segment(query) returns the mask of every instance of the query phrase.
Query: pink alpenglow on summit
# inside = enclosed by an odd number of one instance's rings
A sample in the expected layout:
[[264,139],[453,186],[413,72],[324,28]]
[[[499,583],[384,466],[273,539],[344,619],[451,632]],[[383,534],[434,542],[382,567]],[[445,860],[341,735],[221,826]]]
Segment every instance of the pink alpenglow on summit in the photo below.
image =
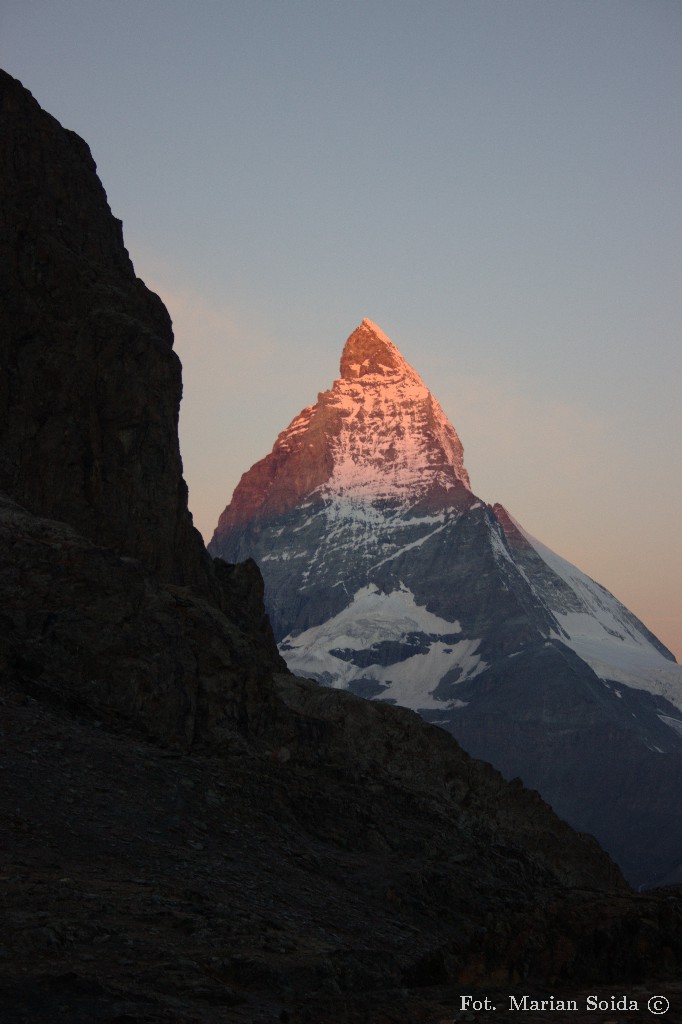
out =
[[447,491],[462,483],[469,489],[469,477],[463,465],[463,448],[459,438],[437,402],[417,374],[383,332],[366,318],[347,340],[341,359],[341,377],[321,399],[327,399],[339,412],[342,421],[333,447],[334,469],[327,486],[336,494],[368,500],[402,498],[409,503],[433,490]]
[[244,474],[218,524],[215,540],[220,534],[255,518],[269,519],[298,505],[303,499],[315,494],[321,499],[334,498],[363,503],[388,502],[392,504],[414,506],[417,502],[442,504],[448,493],[471,488],[463,460],[463,445],[435,398],[389,338],[371,321],[366,318],[346,341],[341,358],[340,376],[327,391],[321,393],[316,404],[301,411],[277,439],[271,453]]

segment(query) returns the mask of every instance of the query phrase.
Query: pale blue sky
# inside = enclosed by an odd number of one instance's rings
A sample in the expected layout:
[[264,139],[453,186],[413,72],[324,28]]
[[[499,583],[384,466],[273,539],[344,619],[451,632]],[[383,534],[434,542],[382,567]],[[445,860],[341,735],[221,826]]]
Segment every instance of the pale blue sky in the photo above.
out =
[[431,387],[462,438],[473,489],[487,501],[501,500],[528,530],[611,589],[681,655],[682,503],[682,4],[676,0],[190,0],[4,0],[0,9],[0,65],[23,81],[45,108],[87,140],[139,275],[165,298],[176,325],[176,346],[186,368],[181,438],[192,511],[208,538],[241,473],[270,449],[277,433],[336,376],[343,340],[366,315],[382,327]]

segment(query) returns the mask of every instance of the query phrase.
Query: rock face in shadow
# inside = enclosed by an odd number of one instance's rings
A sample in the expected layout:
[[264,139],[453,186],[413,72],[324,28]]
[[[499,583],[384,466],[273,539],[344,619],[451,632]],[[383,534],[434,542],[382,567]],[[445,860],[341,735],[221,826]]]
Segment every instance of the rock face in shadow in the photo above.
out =
[[[237,568],[210,559],[189,513],[177,431],[182,385],[170,319],[161,301],[137,278],[123,242],[121,224],[112,215],[87,145],[43,110],[21,84],[4,73],[0,74],[0,161],[2,301],[0,307],[0,490],[6,498],[0,513],[9,591],[6,595],[4,664],[27,684],[75,703],[103,704],[138,721],[155,736],[168,742],[190,743],[195,736],[198,694],[220,691],[218,717],[230,706],[243,726],[247,692],[259,695],[272,671],[283,668],[262,605],[262,579],[253,562]],[[216,717],[206,697],[201,703],[204,725]],[[220,610],[227,615],[218,628],[213,621]],[[17,600],[11,589],[20,584]]]
[[29,510],[69,523],[91,540],[137,558],[166,582],[207,586],[211,571],[199,533],[192,528],[176,430],[182,389],[180,361],[174,352],[170,317],[160,300],[137,278],[123,242],[121,223],[112,216],[88,146],[76,134],[65,130],[15,81],[3,72],[0,87],[3,144],[0,151],[2,301],[0,305],[0,417],[3,427],[0,449],[0,489]]
[[[198,744],[218,744],[237,731],[258,734],[268,719],[268,700],[273,699],[272,673],[281,667],[262,607],[262,583],[254,563],[222,567],[225,591],[233,590],[237,612],[231,617],[196,590],[163,583],[143,569],[138,561],[92,543],[66,524],[34,515],[0,496],[0,620],[3,628],[0,643],[0,673],[33,695],[81,713],[112,718],[170,746],[186,750]],[[256,604],[256,612],[247,620],[248,604]]]
[[262,580],[255,565],[210,560],[190,522],[178,451],[177,426],[180,379],[166,311],[135,277],[85,144],[44,113],[18,82],[0,73],[2,332],[2,417],[0,421],[0,690],[4,782],[0,790],[5,921],[0,942],[0,1018],[81,1024],[97,1020],[197,1024],[326,1021],[421,1019],[452,1006],[453,986],[671,976],[682,962],[682,931],[677,897],[636,899],[593,838],[573,833],[537,796],[464,754],[453,738],[412,713],[322,689],[285,673],[264,611]]

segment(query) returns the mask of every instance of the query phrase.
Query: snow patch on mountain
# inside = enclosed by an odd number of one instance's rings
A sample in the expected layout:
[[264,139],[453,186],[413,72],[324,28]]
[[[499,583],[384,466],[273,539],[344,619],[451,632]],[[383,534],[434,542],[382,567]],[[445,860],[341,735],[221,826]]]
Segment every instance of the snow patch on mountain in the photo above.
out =
[[540,595],[555,616],[560,630],[553,635],[573,649],[593,670],[600,678],[617,682],[661,696],[682,710],[682,667],[657,649],[642,630],[641,624],[632,613],[605,588],[535,538],[510,516],[516,527],[551,571],[567,584],[576,600],[571,610],[558,601],[552,601],[547,592]]
[[[372,583],[356,591],[350,604],[323,624],[309,628],[297,636],[289,635],[281,642],[280,649],[291,671],[315,679],[322,684],[341,689],[364,687],[369,696],[416,710],[437,710],[465,706],[457,698],[433,696],[440,681],[448,675],[462,681],[478,674],[487,666],[478,653],[479,639],[458,639],[461,630],[459,622],[449,622],[416,604],[413,593],[405,586],[386,594]],[[393,653],[388,664],[380,664],[381,655],[388,647]],[[410,642],[416,647],[416,653],[410,653]],[[424,685],[425,678],[431,681],[430,689]]]
[[342,646],[358,649],[366,647],[376,640],[379,632],[382,639],[399,639],[403,634],[417,631],[438,634],[448,634],[462,632],[459,622],[449,622],[430,612],[424,606],[418,606],[411,591],[406,587],[386,593],[373,584],[369,584],[356,592],[351,603],[337,615],[322,625],[309,629],[293,640],[289,638],[287,642],[298,647],[314,632],[318,642],[337,647]]

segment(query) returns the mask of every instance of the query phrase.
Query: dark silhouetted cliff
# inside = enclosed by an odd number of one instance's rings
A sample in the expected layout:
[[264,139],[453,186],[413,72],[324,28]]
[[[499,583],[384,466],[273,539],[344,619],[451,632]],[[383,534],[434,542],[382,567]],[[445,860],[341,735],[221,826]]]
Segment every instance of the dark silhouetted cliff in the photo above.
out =
[[232,566],[209,558],[190,522],[176,438],[181,374],[165,309],[135,276],[86,145],[42,110],[19,83],[0,72],[0,264],[2,275],[0,466],[0,702],[3,736],[0,817],[3,840],[3,927],[0,939],[0,1017],[7,1022],[90,1024],[94,1021],[193,1024],[432,1019],[450,1014],[460,986],[593,982],[672,975],[682,961],[682,932],[676,898],[633,897],[613,864],[591,838],[574,833],[536,796],[464,754],[452,738],[412,713],[328,691],[284,673],[263,608],[262,580],[254,563]]

